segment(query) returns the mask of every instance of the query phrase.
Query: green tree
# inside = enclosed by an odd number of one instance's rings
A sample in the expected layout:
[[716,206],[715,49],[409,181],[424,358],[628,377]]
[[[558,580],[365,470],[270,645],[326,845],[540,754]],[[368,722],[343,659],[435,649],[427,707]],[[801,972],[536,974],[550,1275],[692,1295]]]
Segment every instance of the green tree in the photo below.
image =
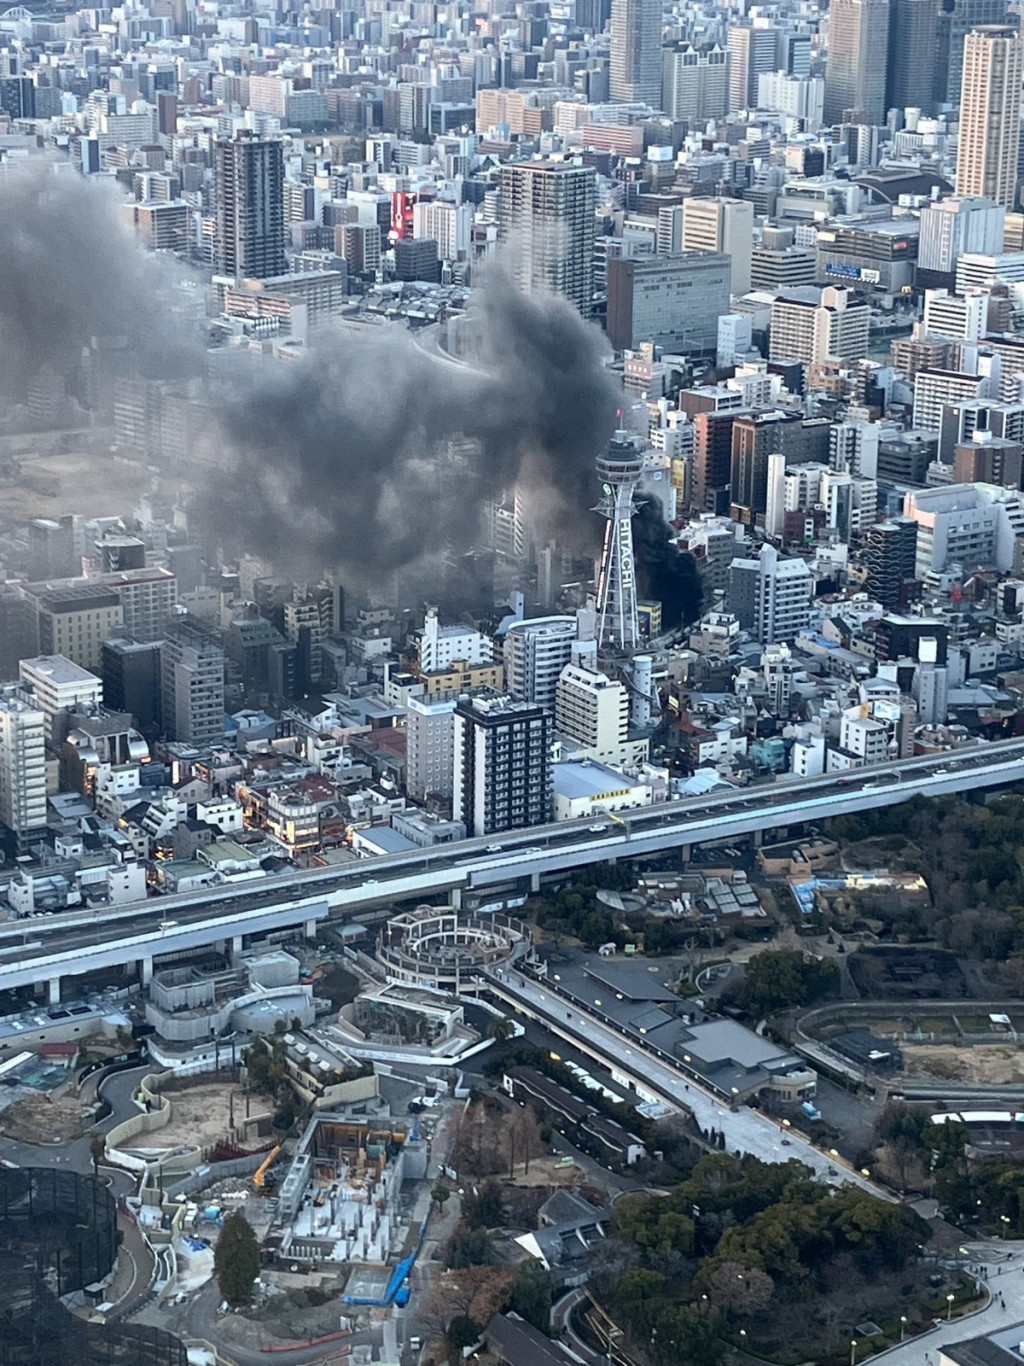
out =
[[226,1220],[216,1243],[214,1258],[214,1269],[222,1296],[231,1305],[243,1304],[251,1298],[252,1287],[260,1272],[260,1254],[255,1232],[243,1214],[234,1211]]
[[106,1151],[106,1146],[103,1137],[99,1135],[94,1135],[90,1140],[89,1147],[90,1155],[93,1166],[94,1176],[98,1176],[99,1163],[105,1155]]
[[473,1267],[490,1266],[494,1261],[494,1244],[487,1230],[483,1228],[471,1229],[461,1221],[449,1240],[445,1258],[447,1267],[453,1271]]
[[461,1353],[462,1349],[473,1346],[479,1339],[481,1335],[480,1325],[468,1315],[460,1314],[455,1317],[449,1325],[447,1334],[449,1346],[456,1352]]
[[532,1260],[521,1264],[516,1270],[510,1290],[510,1308],[543,1333],[548,1330],[552,1300],[550,1278],[538,1261]]
[[447,1203],[451,1196],[451,1191],[447,1184],[443,1178],[439,1178],[435,1183],[431,1190],[431,1200],[438,1208],[442,1214]]
[[745,980],[739,994],[739,1003],[748,1015],[760,1017],[781,1009],[808,1004],[834,991],[838,987],[839,969],[833,961],[808,958],[799,950],[768,950],[753,956],[747,964]]
[[490,1022],[487,1028],[487,1036],[499,1043],[503,1043],[515,1034],[515,1026],[513,1021],[507,1017],[501,1017]]

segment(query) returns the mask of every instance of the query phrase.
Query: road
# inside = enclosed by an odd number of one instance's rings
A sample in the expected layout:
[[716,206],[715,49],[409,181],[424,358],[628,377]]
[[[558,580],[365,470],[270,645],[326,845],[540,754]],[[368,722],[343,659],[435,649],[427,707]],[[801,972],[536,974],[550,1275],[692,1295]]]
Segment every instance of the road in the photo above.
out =
[[0,990],[198,947],[231,936],[301,925],[320,914],[359,915],[396,901],[430,894],[507,887],[524,879],[604,860],[655,853],[703,842],[730,840],[758,832],[897,803],[919,793],[942,795],[1024,781],[1024,739],[982,745],[958,755],[926,756],[868,768],[664,803],[616,817],[556,823],[436,848],[287,873],[239,888],[225,886],[119,906],[41,916],[0,931]]
[[889,1366],[938,1366],[938,1348],[966,1339],[1009,1327],[1024,1320],[1024,1242],[987,1241],[965,1243],[971,1264],[989,1288],[992,1298],[988,1306],[977,1313],[963,1319],[941,1324],[935,1331],[895,1348],[880,1358]]
[[853,1183],[876,1195],[892,1198],[867,1178],[814,1147],[802,1135],[743,1105],[734,1110],[656,1053],[643,1040],[618,1029],[545,986],[517,972],[498,969],[487,975],[494,992],[535,1013],[559,1035],[566,1035],[580,1047],[600,1053],[605,1064],[630,1075],[680,1109],[689,1111],[702,1131],[716,1129],[724,1134],[727,1151],[753,1155],[768,1163],[795,1158],[807,1164],[821,1180],[833,1185]]

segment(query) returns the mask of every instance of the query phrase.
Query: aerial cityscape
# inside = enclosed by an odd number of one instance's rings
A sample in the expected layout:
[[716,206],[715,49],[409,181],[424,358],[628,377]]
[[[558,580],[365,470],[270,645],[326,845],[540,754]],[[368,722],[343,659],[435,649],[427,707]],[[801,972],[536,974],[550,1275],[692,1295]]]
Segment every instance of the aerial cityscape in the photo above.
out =
[[1024,1366],[1024,42],[1021,6],[1006,0],[481,0],[278,0],[134,0],[112,9],[41,0],[0,10],[0,1366],[754,1366]]

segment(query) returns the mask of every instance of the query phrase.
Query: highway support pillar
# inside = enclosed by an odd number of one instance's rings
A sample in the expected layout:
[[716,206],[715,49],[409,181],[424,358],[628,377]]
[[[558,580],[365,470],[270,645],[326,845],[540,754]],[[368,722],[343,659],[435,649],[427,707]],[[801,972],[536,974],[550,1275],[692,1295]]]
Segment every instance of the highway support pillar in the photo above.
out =
[[539,872],[530,874],[530,891],[534,894],[539,893],[541,885]]
[[153,958],[150,956],[138,959],[138,967],[142,986],[145,987],[151,983],[153,974]]
[[460,886],[452,889],[451,894],[451,905],[456,910],[462,909],[463,903],[463,890]]
[[307,939],[315,939],[317,933],[318,923],[314,918],[304,923],[304,934]]
[[61,1000],[61,978],[59,977],[49,979],[47,984],[48,988],[48,1005],[58,1005]]
[[753,832],[752,839],[754,849],[755,848],[759,848],[763,845],[766,832],[764,829],[758,829]]
[[232,937],[231,942],[231,953],[233,957],[241,954],[243,950],[243,935],[237,935]]

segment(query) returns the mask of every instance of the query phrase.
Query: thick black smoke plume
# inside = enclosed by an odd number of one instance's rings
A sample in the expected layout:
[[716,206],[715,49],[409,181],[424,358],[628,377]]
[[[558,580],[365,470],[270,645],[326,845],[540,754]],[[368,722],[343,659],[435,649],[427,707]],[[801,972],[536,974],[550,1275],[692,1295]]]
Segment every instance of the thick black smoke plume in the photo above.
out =
[[8,171],[0,184],[0,222],[3,240],[0,258],[0,393],[20,400],[27,382],[48,366],[63,374],[80,360],[82,350],[94,336],[118,345],[142,375],[171,378],[202,371],[202,350],[187,334],[176,310],[177,273],[139,249],[132,236],[123,207],[111,185],[90,182],[66,163],[47,161]]
[[[617,390],[604,365],[604,337],[561,299],[525,297],[496,272],[483,287],[471,324],[478,346],[472,365],[455,362],[399,328],[353,327],[318,341],[315,354],[298,366],[274,365],[259,388],[228,408],[221,421],[236,458],[214,506],[220,528],[277,562],[295,562],[297,554],[374,573],[407,564],[447,544],[465,550],[478,537],[480,508],[521,479],[531,492],[533,519],[581,548],[592,545],[598,528],[589,511],[595,492],[594,458],[614,429]],[[451,442],[456,453],[452,460],[444,453]]]
[[641,596],[662,602],[662,627],[667,630],[696,620],[701,610],[702,589],[695,562],[691,554],[679,551],[672,542],[670,529],[664,519],[660,500],[653,497],[643,503],[633,522],[634,552],[637,565],[637,580]]

